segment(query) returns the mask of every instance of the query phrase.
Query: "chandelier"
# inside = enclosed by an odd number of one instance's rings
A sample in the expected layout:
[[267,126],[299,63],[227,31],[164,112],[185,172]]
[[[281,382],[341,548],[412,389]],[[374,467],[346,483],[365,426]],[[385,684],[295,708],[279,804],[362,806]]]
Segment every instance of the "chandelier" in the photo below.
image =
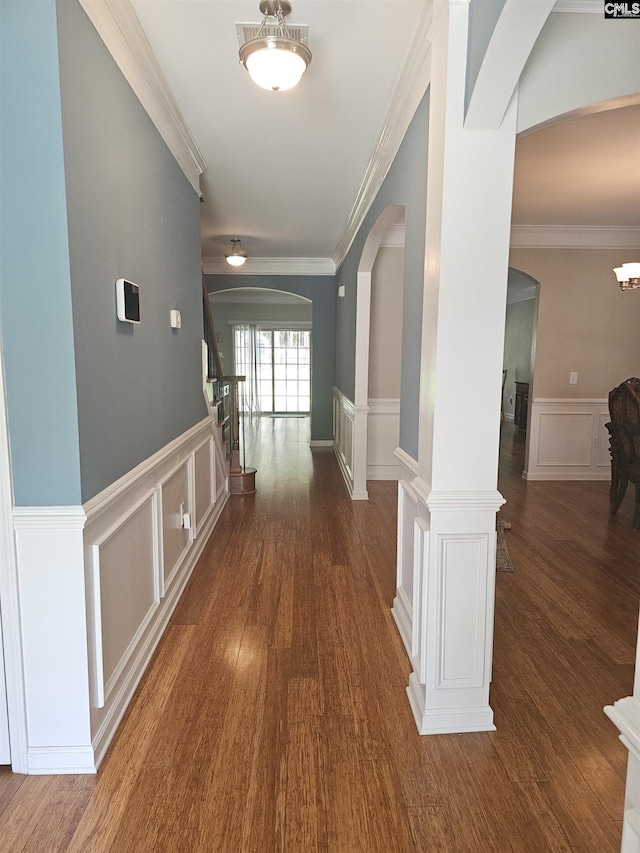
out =
[[[286,0],[261,0],[259,8],[264,17],[256,36],[242,45],[239,52],[240,61],[245,67],[256,84],[265,89],[275,91],[284,91],[294,87],[298,83],[311,61],[312,53],[306,45],[291,36],[284,19],[291,11],[291,4]],[[270,21],[275,18],[275,24]]]
[[614,272],[621,289],[621,290],[636,289],[640,287],[640,263],[623,263],[620,267],[614,268]]

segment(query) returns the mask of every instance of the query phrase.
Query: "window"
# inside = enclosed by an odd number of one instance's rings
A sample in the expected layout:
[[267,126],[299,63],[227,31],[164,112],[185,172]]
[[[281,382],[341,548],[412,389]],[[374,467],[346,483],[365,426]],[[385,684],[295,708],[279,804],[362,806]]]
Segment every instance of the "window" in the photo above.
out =
[[[306,413],[310,411],[311,393],[311,331],[298,329],[259,329],[255,333],[255,345],[257,408],[260,412]],[[234,329],[235,369],[238,375],[247,375],[250,356],[249,328],[245,326]]]

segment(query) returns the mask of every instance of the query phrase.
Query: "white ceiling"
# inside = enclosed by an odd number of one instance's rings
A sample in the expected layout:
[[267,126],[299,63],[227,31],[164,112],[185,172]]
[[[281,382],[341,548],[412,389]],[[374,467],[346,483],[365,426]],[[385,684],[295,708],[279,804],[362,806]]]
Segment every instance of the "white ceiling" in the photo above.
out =
[[383,122],[415,31],[423,0],[294,0],[290,24],[307,24],[313,59],[300,84],[294,90],[274,93],[257,88],[239,62],[235,22],[261,21],[257,0],[166,0],[132,0],[134,8],[185,119],[208,166],[201,178],[203,257],[221,256],[230,249],[229,238],[239,237],[251,257],[331,258],[346,224]]
[[[237,59],[236,22],[260,22],[257,0],[130,0],[153,51],[208,168],[202,175],[202,253],[205,258],[221,258],[230,248],[230,238],[239,237],[250,258],[334,258],[386,118],[425,3],[418,0],[294,0],[290,23],[308,25],[313,61],[298,87],[288,92],[273,93],[257,88]],[[513,218],[515,225],[640,226],[640,105],[581,117],[525,136],[517,142]]]

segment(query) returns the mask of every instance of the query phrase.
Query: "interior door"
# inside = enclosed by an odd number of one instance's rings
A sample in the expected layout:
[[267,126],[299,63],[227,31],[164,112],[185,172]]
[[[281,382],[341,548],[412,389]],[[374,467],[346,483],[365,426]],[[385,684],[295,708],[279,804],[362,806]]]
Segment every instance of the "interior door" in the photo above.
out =
[[6,765],[11,763],[7,703],[4,658],[2,639],[2,630],[1,613],[0,616],[0,765]]

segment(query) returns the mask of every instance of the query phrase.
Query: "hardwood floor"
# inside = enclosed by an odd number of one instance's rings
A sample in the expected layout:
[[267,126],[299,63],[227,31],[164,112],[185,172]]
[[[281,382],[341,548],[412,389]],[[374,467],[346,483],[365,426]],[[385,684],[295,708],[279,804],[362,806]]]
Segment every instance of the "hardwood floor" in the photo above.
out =
[[395,587],[396,483],[370,482],[370,502],[349,501],[331,449],[308,449],[308,420],[263,418],[246,461],[258,468],[256,497],[231,497],[97,777],[23,777],[0,771],[0,850],[7,853],[104,852],[304,853],[308,851],[401,853],[619,850],[626,754],[602,706],[631,693],[640,589],[640,533],[631,529],[632,500],[627,498],[616,519],[608,516],[608,483],[527,483],[521,479],[523,436],[504,424],[499,487],[508,501],[501,514],[512,526],[506,536],[515,571],[497,575],[494,675],[491,698],[498,730],[492,733],[419,737],[405,693],[410,667],[390,613]]

